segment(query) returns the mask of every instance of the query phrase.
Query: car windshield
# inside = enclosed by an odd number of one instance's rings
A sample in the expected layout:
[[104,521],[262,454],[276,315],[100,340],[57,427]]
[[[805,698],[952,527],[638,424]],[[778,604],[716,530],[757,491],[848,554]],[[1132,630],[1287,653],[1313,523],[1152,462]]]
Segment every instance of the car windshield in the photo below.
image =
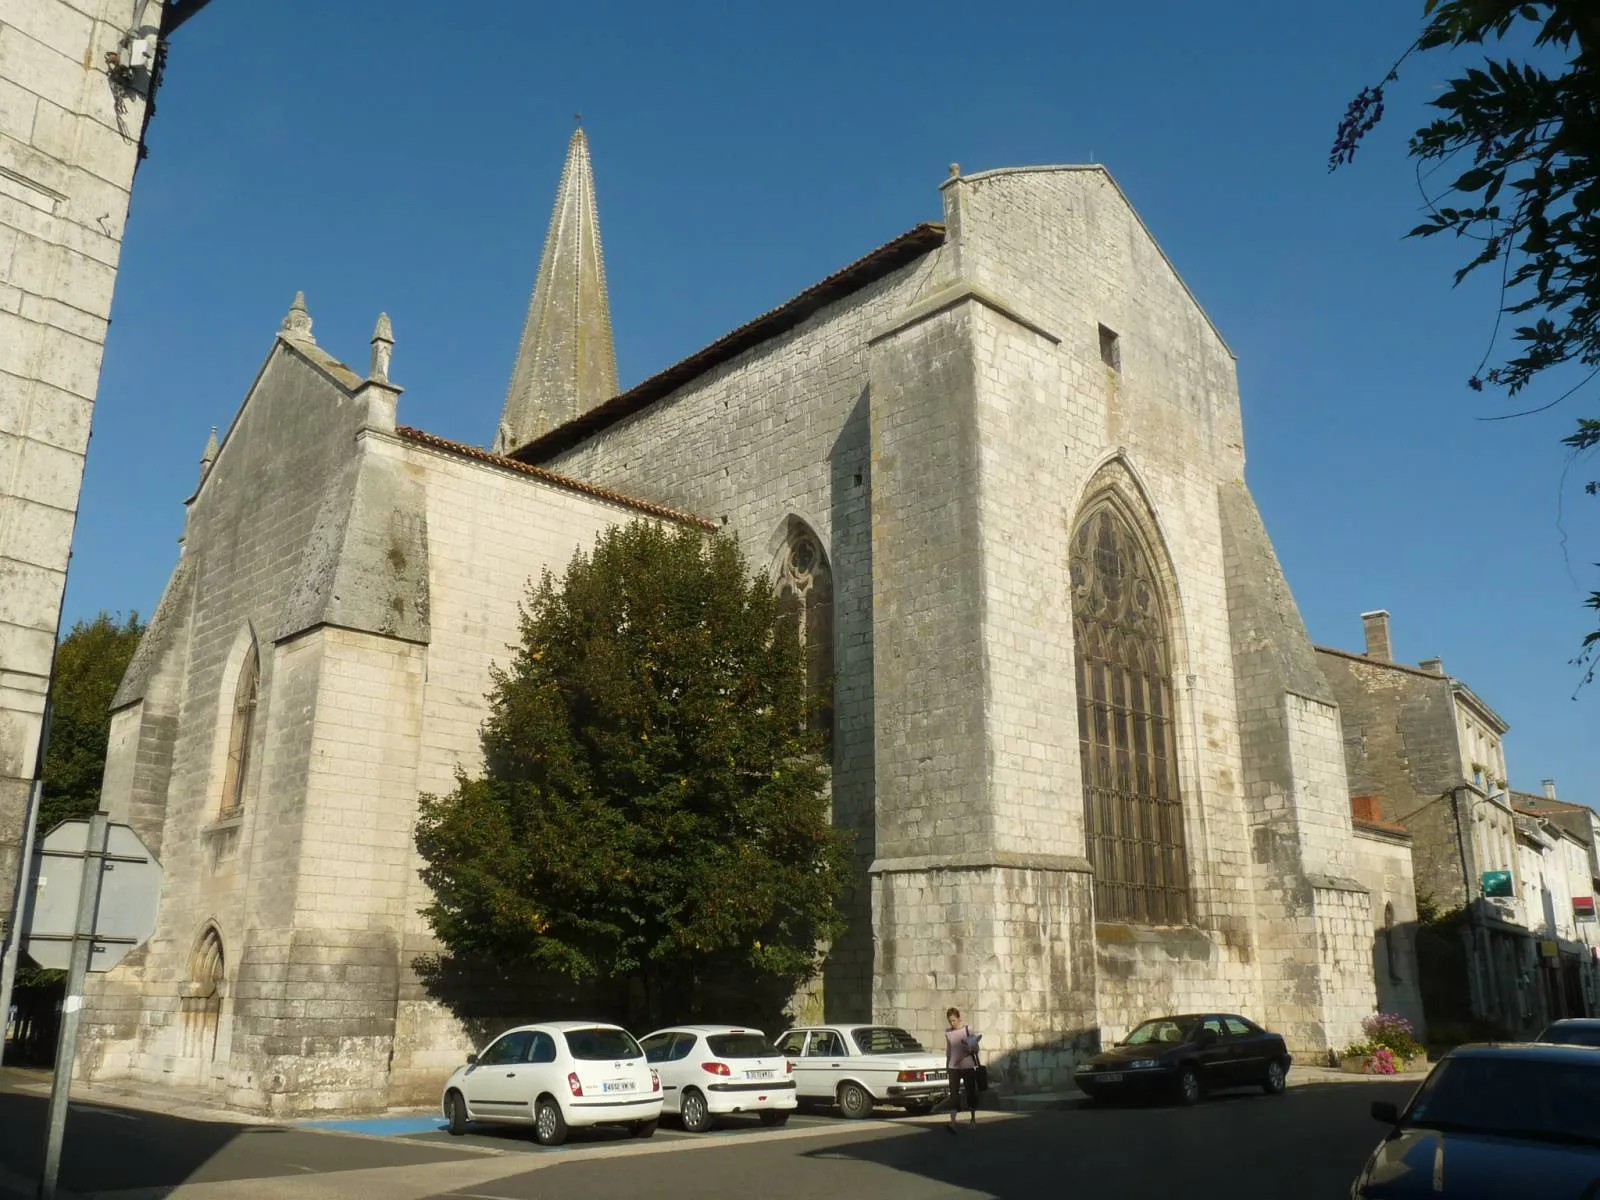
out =
[[1197,1017],[1173,1017],[1149,1020],[1136,1027],[1123,1042],[1127,1045],[1171,1045],[1182,1044],[1188,1041],[1197,1022]]
[[632,1036],[621,1029],[591,1028],[567,1031],[564,1036],[572,1058],[587,1061],[631,1059],[641,1057],[641,1051]]
[[1598,1055],[1593,1064],[1530,1058],[1454,1057],[1445,1059],[1426,1080],[1401,1120],[1403,1126],[1571,1143],[1600,1144],[1600,1059]]
[[1600,1046],[1600,1024],[1555,1024],[1548,1027],[1539,1036],[1537,1040],[1542,1043],[1567,1044],[1590,1046]]
[[763,1034],[750,1032],[708,1035],[706,1039],[707,1045],[713,1055],[719,1058],[748,1059],[778,1056],[778,1051]]
[[922,1044],[902,1029],[894,1027],[863,1027],[852,1032],[852,1039],[860,1052],[867,1055],[889,1054],[924,1051]]

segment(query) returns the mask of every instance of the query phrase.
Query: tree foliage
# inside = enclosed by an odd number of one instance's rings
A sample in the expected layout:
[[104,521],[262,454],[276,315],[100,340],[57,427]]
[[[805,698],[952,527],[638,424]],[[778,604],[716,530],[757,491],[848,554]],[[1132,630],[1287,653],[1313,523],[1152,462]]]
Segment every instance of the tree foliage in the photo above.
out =
[[591,554],[577,553],[560,583],[547,571],[522,606],[521,638],[508,669],[494,671],[489,714],[482,731],[483,775],[459,778],[449,795],[422,797],[416,840],[434,900],[424,915],[453,954],[556,970],[574,980],[641,980],[657,1016],[665,997],[682,1012],[702,977],[737,975],[791,989],[817,971],[820,946],[843,928],[836,901],[847,877],[847,845],[829,820],[826,770],[806,721],[810,707],[797,631],[782,619],[767,576],[752,577],[733,542],[643,521],[604,533]]
[[135,612],[123,621],[103,611],[92,621],[79,620],[60,642],[56,654],[51,695],[52,719],[43,772],[41,809],[38,824],[40,836],[62,820],[87,817],[98,808],[108,743],[111,702],[146,628]]
[[[1600,374],[1600,5],[1593,0],[1424,0],[1422,33],[1378,85],[1361,90],[1339,126],[1330,158],[1330,170],[1351,161],[1361,140],[1383,117],[1385,87],[1412,54],[1526,41],[1528,49],[1519,56],[1486,57],[1454,78],[1430,104],[1440,115],[1413,133],[1408,151],[1420,168],[1444,168],[1456,174],[1438,195],[1424,192],[1425,217],[1410,236],[1453,235],[1472,244],[1471,255],[1455,275],[1456,283],[1484,267],[1499,275],[1502,315],[1512,317],[1511,347],[1494,366],[1496,336],[1468,383],[1475,391],[1494,384],[1514,396],[1549,368],[1573,363],[1590,370],[1562,399]],[[1600,445],[1600,421],[1584,418],[1564,441],[1576,455]],[[1592,680],[1600,629],[1587,636],[1580,660]],[[1585,602],[1600,612],[1600,590]],[[1586,484],[1589,495],[1600,493],[1600,480]]]

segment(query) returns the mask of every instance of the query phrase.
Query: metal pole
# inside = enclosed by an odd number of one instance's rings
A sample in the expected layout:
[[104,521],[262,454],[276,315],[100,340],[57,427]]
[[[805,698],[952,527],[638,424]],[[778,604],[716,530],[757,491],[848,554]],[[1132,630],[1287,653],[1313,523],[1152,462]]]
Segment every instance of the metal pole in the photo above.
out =
[[109,830],[108,814],[98,810],[90,820],[79,899],[50,1100],[46,1149],[38,1194],[39,1200],[55,1200],[57,1180],[66,1121],[85,981],[91,957]]

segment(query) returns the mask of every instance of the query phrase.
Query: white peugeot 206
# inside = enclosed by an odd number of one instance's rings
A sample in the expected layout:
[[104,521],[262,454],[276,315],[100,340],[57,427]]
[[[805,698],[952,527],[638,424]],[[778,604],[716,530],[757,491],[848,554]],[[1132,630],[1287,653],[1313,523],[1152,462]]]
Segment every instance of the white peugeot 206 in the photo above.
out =
[[663,1088],[665,1113],[678,1115],[686,1131],[696,1134],[710,1129],[718,1116],[739,1113],[756,1113],[764,1126],[783,1126],[797,1104],[793,1067],[760,1030],[725,1025],[683,1025],[659,1030],[640,1040],[647,1060],[659,1075]]
[[537,1142],[546,1146],[562,1145],[570,1128],[603,1125],[625,1125],[634,1137],[649,1138],[657,1128],[663,1100],[660,1081],[633,1037],[618,1026],[594,1022],[560,1021],[518,1027],[507,1031],[450,1076],[443,1088],[442,1109],[452,1135],[464,1134],[472,1121],[533,1125]]

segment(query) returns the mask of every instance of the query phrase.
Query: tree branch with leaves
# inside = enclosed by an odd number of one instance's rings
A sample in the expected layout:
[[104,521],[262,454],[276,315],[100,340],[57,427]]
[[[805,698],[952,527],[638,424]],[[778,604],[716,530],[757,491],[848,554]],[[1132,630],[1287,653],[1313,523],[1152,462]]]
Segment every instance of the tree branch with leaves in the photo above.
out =
[[[1416,162],[1426,218],[1409,233],[1416,238],[1452,234],[1475,247],[1454,276],[1457,284],[1482,268],[1498,273],[1500,308],[1486,353],[1467,381],[1475,391],[1494,385],[1514,397],[1544,372],[1570,363],[1589,370],[1554,401],[1508,415],[1518,416],[1554,407],[1600,376],[1600,5],[1593,0],[1424,0],[1422,32],[1377,85],[1361,89],[1341,120],[1330,155],[1330,171],[1351,162],[1361,141],[1383,118],[1386,88],[1413,55],[1525,40],[1530,48],[1519,56],[1492,56],[1458,74],[1430,104],[1441,115],[1412,133],[1408,152]],[[1576,432],[1562,440],[1576,456],[1600,446],[1600,422],[1581,417]],[[1578,659],[1585,683],[1593,680],[1600,639],[1599,628],[1586,637]],[[1453,181],[1437,194],[1428,193],[1423,170],[1455,170]],[[1496,356],[1504,317],[1514,319],[1509,352]],[[1600,612],[1600,590],[1584,602]],[[1585,485],[1591,496],[1600,491],[1600,480]]]
[[463,958],[546,969],[576,980],[630,981],[642,986],[651,1020],[693,1016],[700,990],[732,979],[785,997],[819,970],[823,946],[843,930],[837,900],[847,880],[848,843],[830,822],[827,770],[807,718],[812,706],[798,632],[781,613],[769,578],[751,574],[732,540],[643,521],[604,533],[591,553],[577,553],[559,583],[548,571],[530,593],[522,613],[519,645],[508,668],[495,670],[482,739],[482,776],[461,775],[450,795],[422,797],[416,842],[434,898],[424,914],[443,945]]

